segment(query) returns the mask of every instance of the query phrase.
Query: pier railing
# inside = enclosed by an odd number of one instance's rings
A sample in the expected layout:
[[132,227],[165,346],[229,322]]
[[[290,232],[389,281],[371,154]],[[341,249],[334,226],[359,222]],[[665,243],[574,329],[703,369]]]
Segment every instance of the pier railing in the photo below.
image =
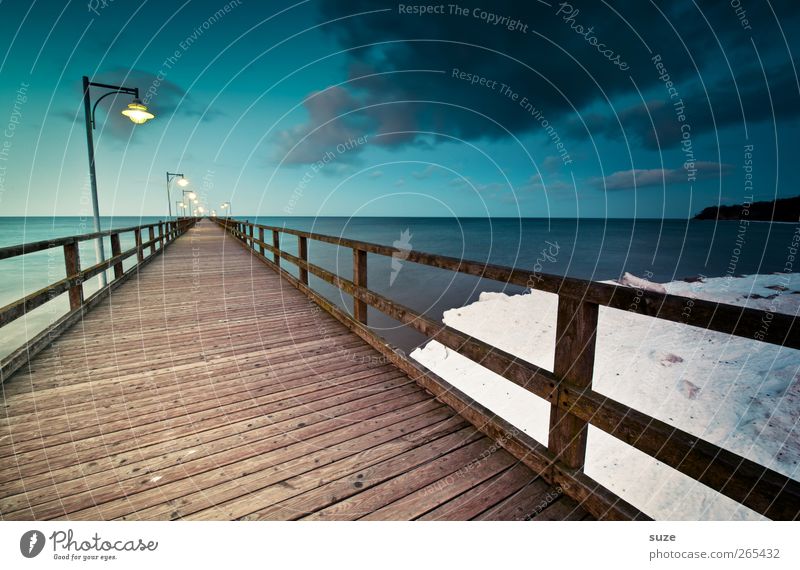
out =
[[[53,249],[63,249],[65,277],[0,308],[0,328],[10,323],[63,294],[68,294],[69,311],[37,335],[0,362],[0,383],[4,380],[75,322],[89,309],[161,252],[164,248],[194,225],[195,218],[180,218],[175,221],[167,221],[46,240],[0,248],[0,268],[2,268],[2,260]],[[88,267],[82,267],[79,250],[80,242],[110,237],[112,257]],[[84,297],[83,282],[106,271],[113,267],[113,278],[103,287],[87,298]],[[133,234],[135,247],[121,251],[121,234]],[[125,270],[122,262],[135,255],[137,263]]]
[[[608,307],[794,349],[800,348],[800,323],[790,316],[626,287],[538,273],[524,269],[501,266],[290,229],[219,218],[215,221],[263,261],[439,398],[555,486],[582,503],[596,518],[641,519],[646,516],[583,473],[588,426],[592,425],[665,464],[769,518],[787,520],[800,519],[800,482],[795,480],[592,390],[592,381],[599,307]],[[558,294],[555,364],[551,372],[436,321],[367,288],[367,255],[400,256],[406,261]],[[393,348],[366,326],[368,305],[539,396],[551,403],[549,438],[547,447],[520,431],[453,386]],[[338,275],[307,261],[309,239],[353,250],[352,280]],[[309,287],[309,273],[353,297],[353,314],[345,312]],[[297,236],[297,255],[280,249],[280,234]],[[298,279],[281,267],[283,260],[298,267]]]

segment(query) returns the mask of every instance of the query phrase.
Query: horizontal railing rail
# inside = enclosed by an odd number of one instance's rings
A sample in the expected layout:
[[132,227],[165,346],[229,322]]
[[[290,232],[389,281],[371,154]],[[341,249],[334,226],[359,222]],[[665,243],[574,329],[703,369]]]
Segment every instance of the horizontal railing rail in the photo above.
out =
[[[604,306],[792,348],[800,348],[800,329],[794,317],[689,298],[487,264],[313,233],[216,217],[215,221],[258,257],[380,350],[386,345],[366,327],[368,305],[465,356],[551,403],[549,439],[546,447],[525,436],[503,443],[511,452],[584,503],[597,516],[626,518],[642,516],[637,510],[619,499],[583,474],[588,426],[592,425],[768,518],[790,520],[800,517],[800,482],[591,390],[599,306]],[[555,365],[552,373],[419,313],[367,288],[367,253],[388,256],[402,255],[403,260],[558,294]],[[308,262],[308,239],[335,245],[353,250],[353,279],[347,279]],[[422,372],[438,398],[458,403],[460,413],[498,440],[510,427],[465,397],[453,399],[453,386],[432,386],[430,373]],[[309,273],[353,297],[353,315],[343,312],[309,287]],[[298,237],[297,256],[280,249],[280,233]],[[398,365],[410,372],[420,371],[420,366],[395,353]],[[298,267],[299,280],[280,267],[282,259]],[[271,244],[265,241],[265,232],[272,232]],[[765,333],[762,325],[766,318],[771,324]]]
[[[59,332],[74,322],[87,306],[92,305],[151,259],[162,252],[164,248],[194,225],[195,218],[180,218],[174,221],[166,221],[46,240],[4,247],[0,248],[0,261],[57,248],[63,248],[65,277],[6,305],[0,309],[0,328],[67,292],[69,300],[69,312],[40,334],[0,362],[0,382],[2,382],[57,336]],[[85,268],[81,267],[79,244],[82,242],[110,237],[112,257]],[[84,297],[83,282],[113,267],[113,277],[106,285],[88,298]],[[121,250],[121,234],[132,233],[135,245],[125,251]],[[125,270],[122,262],[136,255],[136,264]]]

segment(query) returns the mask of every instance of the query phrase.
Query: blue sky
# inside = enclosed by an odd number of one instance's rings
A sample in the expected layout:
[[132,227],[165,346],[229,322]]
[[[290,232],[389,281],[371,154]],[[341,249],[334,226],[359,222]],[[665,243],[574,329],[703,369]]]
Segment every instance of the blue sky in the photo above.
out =
[[[798,4],[747,5],[747,25],[729,3],[536,3],[493,2],[491,12],[472,2],[461,3],[467,14],[404,14],[397,3],[359,1],[257,2],[249,1],[131,2],[94,0],[90,3],[20,2],[0,2],[0,126],[1,215],[88,215],[88,169],[80,77],[138,87],[158,118],[135,128],[118,114],[130,98],[107,98],[100,106],[95,137],[101,215],[166,215],[165,171],[185,172],[209,210],[231,200],[236,215],[512,216],[685,218],[712,204],[746,201],[745,148],[752,145],[754,199],[798,195],[797,150],[800,88],[793,62],[798,46]],[[696,175],[690,180],[681,135],[687,124]],[[525,33],[492,23],[504,17],[526,23]],[[684,119],[679,118],[673,102],[685,102]],[[675,81],[671,98],[663,73]]]

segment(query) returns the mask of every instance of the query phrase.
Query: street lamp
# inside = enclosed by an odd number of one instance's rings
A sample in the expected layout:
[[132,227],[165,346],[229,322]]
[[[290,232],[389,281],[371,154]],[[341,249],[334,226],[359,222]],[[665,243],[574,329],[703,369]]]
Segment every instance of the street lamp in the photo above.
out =
[[[193,200],[196,200],[197,195],[194,191],[190,190],[183,189],[181,190],[182,194],[182,200],[186,209],[184,214],[188,217],[189,213],[189,209]],[[186,184],[183,185],[186,186]]]
[[[133,99],[121,113],[136,124],[142,124],[155,117],[140,100],[138,88],[134,88],[91,82],[87,76],[83,76],[83,91],[90,176],[92,195],[94,226],[95,233],[101,231],[98,200],[94,152],[93,133],[95,126],[95,116],[96,108],[100,101],[108,96],[121,93],[132,95]],[[95,250],[98,263],[104,262],[104,251],[102,237],[95,239]],[[95,101],[94,106],[92,106],[90,94],[90,86],[110,90]],[[101,288],[107,285],[105,270],[98,274]]]
[[170,184],[174,178],[178,177],[177,184],[182,187],[186,187],[189,183],[182,173],[176,173],[166,172],[167,188],[168,203],[169,215],[170,219],[172,216],[171,207]]
[[220,209],[224,210],[228,209],[227,216],[229,218],[230,218],[232,214],[231,203],[229,202],[225,202],[220,205]]
[[180,216],[179,211],[186,206],[182,201],[179,200],[175,202],[176,204],[176,218]]

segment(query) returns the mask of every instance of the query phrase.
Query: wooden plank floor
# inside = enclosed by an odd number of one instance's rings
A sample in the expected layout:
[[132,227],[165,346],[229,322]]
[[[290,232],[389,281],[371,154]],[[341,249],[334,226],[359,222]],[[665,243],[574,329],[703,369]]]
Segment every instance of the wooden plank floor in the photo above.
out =
[[4,519],[224,519],[548,519],[582,520],[589,517],[573,500],[563,496],[382,358],[377,352],[258,261],[210,221],[202,221],[4,384],[0,430],[0,516]]

